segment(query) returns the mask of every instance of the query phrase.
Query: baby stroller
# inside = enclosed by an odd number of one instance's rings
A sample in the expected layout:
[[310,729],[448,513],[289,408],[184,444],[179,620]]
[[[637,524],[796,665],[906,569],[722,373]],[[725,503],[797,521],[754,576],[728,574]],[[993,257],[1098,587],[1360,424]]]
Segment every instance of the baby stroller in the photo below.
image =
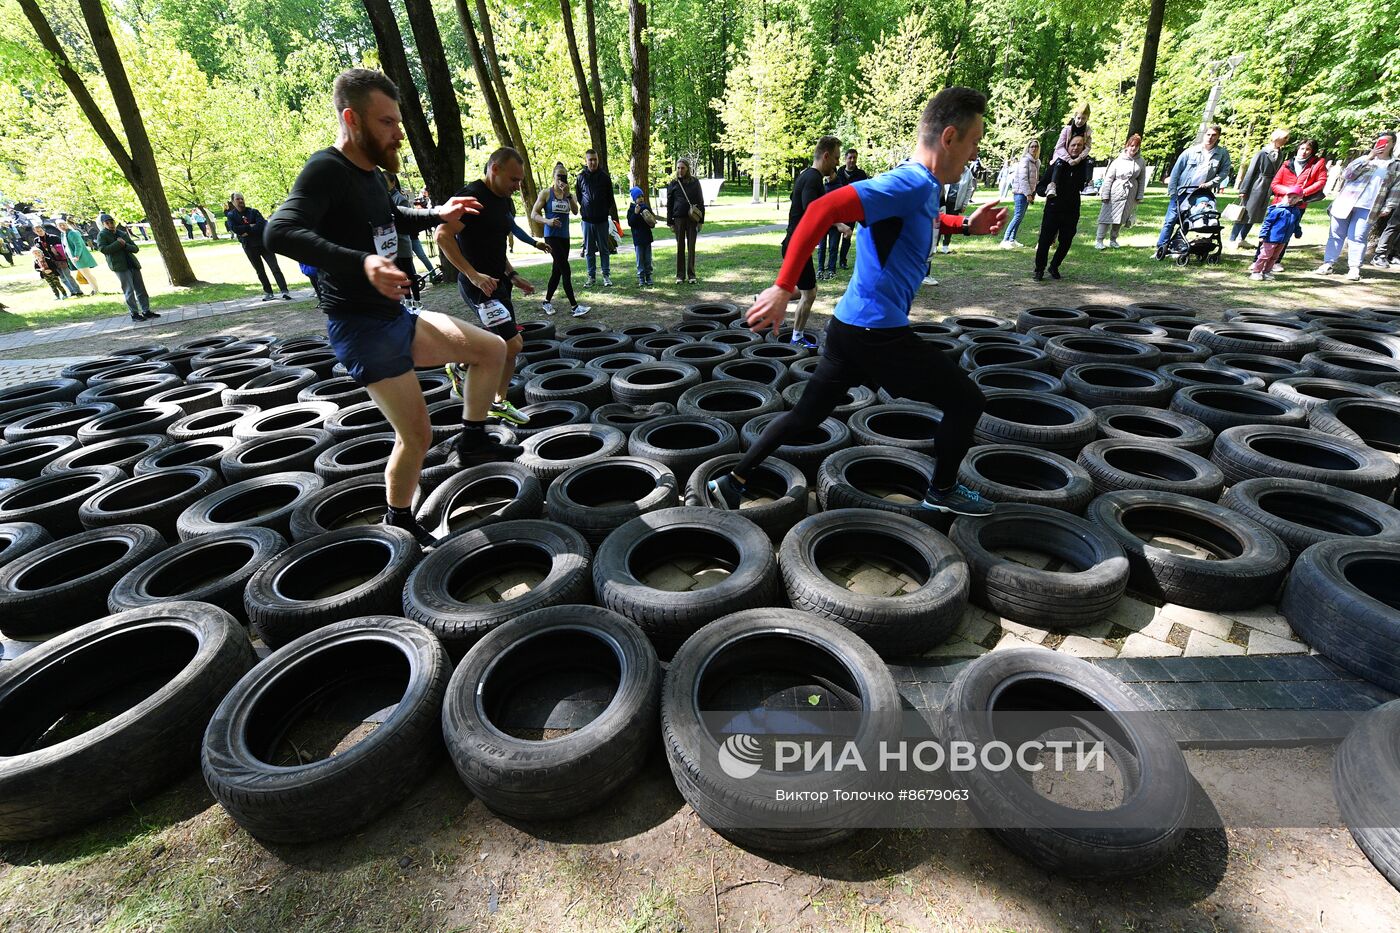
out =
[[1202,263],[1220,263],[1223,246],[1221,235],[1221,216],[1217,207],[1213,189],[1207,186],[1182,191],[1177,197],[1177,226],[1167,244],[1161,248],[1159,258],[1174,257],[1178,265],[1187,266],[1193,258]]

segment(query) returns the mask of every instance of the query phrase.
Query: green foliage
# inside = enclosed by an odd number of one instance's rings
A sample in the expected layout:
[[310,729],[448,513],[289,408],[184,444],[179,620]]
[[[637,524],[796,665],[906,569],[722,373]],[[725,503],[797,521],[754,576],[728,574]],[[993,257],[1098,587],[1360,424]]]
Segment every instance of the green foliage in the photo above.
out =
[[890,167],[899,163],[911,152],[922,108],[938,87],[940,68],[946,67],[945,55],[934,37],[929,13],[919,10],[905,15],[893,30],[883,34],[875,44],[859,61],[860,81],[855,85],[854,92],[843,100],[844,111],[852,117],[863,145],[876,167]]
[[727,93],[711,102],[724,125],[719,145],[742,158],[752,175],[771,182],[789,180],[791,164],[808,157],[821,129],[806,89],[812,70],[811,58],[804,53],[808,37],[794,24],[757,25],[742,50],[736,53],[727,80]]

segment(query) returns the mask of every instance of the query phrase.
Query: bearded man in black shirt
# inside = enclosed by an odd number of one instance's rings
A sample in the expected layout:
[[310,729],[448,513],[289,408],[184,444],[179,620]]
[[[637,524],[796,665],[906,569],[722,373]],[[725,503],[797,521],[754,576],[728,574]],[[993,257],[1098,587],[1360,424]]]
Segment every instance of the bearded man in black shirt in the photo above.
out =
[[410,293],[410,280],[395,262],[399,231],[413,234],[477,211],[481,206],[469,198],[454,198],[434,209],[415,209],[393,205],[382,170],[398,172],[402,133],[397,87],[380,72],[353,68],[338,75],[332,92],[340,126],[335,146],[312,154],[285,201],[267,225],[267,248],[320,269],[321,308],[327,314],[329,342],[352,378],[364,386],[397,434],[385,473],[387,506],[384,523],[410,530],[424,547],[435,540],[414,518],[410,507],[432,435],[428,411],[414,368],[459,363],[470,365],[471,378],[464,392],[463,428],[451,458],[463,467],[517,457],[522,448],[498,443],[483,430],[506,357],[505,342],[498,336],[447,315],[426,310],[414,314],[401,303]]

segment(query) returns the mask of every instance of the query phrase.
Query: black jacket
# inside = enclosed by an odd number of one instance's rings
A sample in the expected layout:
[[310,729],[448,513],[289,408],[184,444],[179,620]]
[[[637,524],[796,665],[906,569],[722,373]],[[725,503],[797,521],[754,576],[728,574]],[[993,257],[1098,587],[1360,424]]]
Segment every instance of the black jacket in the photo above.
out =
[[666,224],[671,226],[680,218],[687,216],[692,206],[700,208],[702,217],[699,223],[703,223],[705,210],[703,190],[698,179],[692,175],[683,180],[674,177],[667,187]]
[[583,170],[576,178],[575,193],[580,205],[580,217],[582,221],[593,223],[601,223],[610,218],[617,221],[619,215],[613,193],[610,174],[601,168],[595,171]]
[[870,177],[864,170],[858,167],[852,171],[848,171],[846,167],[842,164],[837,170],[835,174],[835,179],[831,186],[831,190],[835,190],[841,187],[860,181],[866,180]]
[[227,230],[237,236],[244,247],[262,249],[267,221],[256,209],[246,207],[241,214],[236,208],[225,212]]

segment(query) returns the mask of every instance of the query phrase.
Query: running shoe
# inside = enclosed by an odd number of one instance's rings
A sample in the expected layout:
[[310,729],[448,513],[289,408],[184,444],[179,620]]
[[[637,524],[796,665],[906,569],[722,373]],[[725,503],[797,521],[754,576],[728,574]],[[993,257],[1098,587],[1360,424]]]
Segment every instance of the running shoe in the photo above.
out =
[[741,506],[743,488],[731,474],[726,474],[722,476],[707,482],[706,487],[712,498],[712,504],[720,505],[729,510],[739,510]]
[[814,351],[818,349],[818,344],[814,339],[804,332],[795,332],[791,342],[794,345],[810,351]]
[[984,499],[976,492],[960,484],[947,491],[929,490],[921,504],[924,509],[964,516],[981,516],[991,514],[995,509],[994,504]]
[[1362,276],[1361,271],[1359,267],[1351,267],[1344,277],[1348,281],[1362,281]]
[[579,304],[574,306],[571,312],[571,316],[578,318],[586,316],[591,311],[591,307],[583,304]]
[[463,469],[494,462],[510,462],[516,460],[523,451],[523,446],[500,443],[497,439],[491,438],[486,442],[465,451],[458,442],[447,458],[447,465]]
[[518,426],[529,424],[530,418],[517,409],[508,399],[500,399],[492,403],[488,412],[488,417],[497,419]]
[[613,283],[609,275],[605,273],[602,278],[603,285],[606,287],[613,287]]
[[464,397],[467,373],[465,368],[456,363],[448,363],[445,367],[445,371],[451,384],[451,392],[459,397]]
[[922,280],[922,284],[928,286],[937,286],[939,283],[937,279],[931,274],[927,274]]
[[429,548],[438,543],[438,539],[428,531],[410,513],[397,518],[393,512],[387,510],[380,524],[409,531],[417,541],[421,548]]
[[1333,274],[1334,270],[1331,263],[1324,262],[1314,270],[1314,275],[1328,275]]
[[550,316],[554,315],[556,310],[551,301],[544,301],[542,304],[542,310],[545,315]]
[[261,299],[264,302],[270,301],[274,300],[274,295],[270,292],[264,294]]

